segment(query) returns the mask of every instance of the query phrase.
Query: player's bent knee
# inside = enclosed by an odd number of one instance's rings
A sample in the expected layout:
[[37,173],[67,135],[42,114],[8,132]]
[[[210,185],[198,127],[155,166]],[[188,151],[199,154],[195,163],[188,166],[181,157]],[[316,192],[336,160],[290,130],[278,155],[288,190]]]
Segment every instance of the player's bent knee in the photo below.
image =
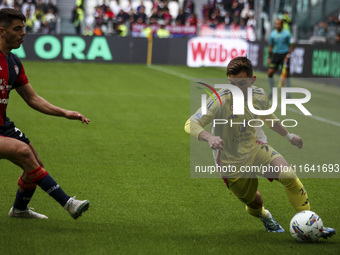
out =
[[28,171],[36,168],[40,166],[39,165],[32,151],[28,145],[23,143],[16,149],[14,156],[17,162],[18,160],[19,164],[19,165],[23,167],[24,171]]
[[22,160],[28,160],[32,158],[34,156],[33,153],[28,145],[24,144],[22,145],[18,148],[17,147],[16,153],[17,157]]
[[293,179],[298,178],[296,174],[293,170],[292,168],[288,167],[288,168],[284,170],[279,173],[279,179]]
[[258,190],[254,199],[251,203],[247,204],[247,207],[249,207],[253,209],[258,209],[262,208],[263,204],[263,200],[261,194],[259,192]]

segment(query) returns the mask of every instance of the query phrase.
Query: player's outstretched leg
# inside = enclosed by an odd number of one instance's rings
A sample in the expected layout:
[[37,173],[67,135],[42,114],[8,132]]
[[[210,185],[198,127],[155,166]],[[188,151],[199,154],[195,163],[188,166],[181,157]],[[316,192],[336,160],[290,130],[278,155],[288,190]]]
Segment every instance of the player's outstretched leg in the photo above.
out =
[[248,206],[246,206],[246,208],[247,212],[253,216],[260,218],[265,227],[268,232],[282,233],[286,231],[281,227],[279,223],[276,222],[276,221],[268,210],[265,210],[263,206],[259,209],[254,209]]
[[84,213],[88,209],[89,205],[89,201],[85,200],[83,201],[77,200],[68,196],[64,192],[61,188],[47,172],[47,171],[40,166],[40,167],[28,173],[28,175],[32,181],[38,185],[46,192],[56,200],[62,206],[67,210],[74,219],[76,219]]

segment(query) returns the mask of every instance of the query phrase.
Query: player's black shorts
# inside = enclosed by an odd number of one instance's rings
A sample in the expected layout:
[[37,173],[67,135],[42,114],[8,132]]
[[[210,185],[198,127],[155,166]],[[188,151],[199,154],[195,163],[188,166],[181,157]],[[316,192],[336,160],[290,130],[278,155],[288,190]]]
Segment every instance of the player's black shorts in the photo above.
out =
[[[271,56],[271,61],[269,65],[269,68],[273,68],[277,69],[281,66],[283,65],[285,57],[286,56],[288,52],[287,53],[281,54],[273,53],[272,58]],[[290,59],[289,57],[287,64],[287,68],[288,70],[289,66]]]
[[8,121],[5,126],[0,126],[0,136],[2,136],[14,138],[28,144],[30,143],[30,141],[22,131],[16,127],[12,121]]

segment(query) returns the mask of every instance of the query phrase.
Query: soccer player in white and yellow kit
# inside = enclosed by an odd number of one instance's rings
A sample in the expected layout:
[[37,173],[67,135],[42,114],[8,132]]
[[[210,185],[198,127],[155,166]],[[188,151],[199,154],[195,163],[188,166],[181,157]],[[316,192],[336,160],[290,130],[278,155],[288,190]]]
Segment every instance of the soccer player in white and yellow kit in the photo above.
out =
[[[221,174],[227,186],[246,206],[247,212],[256,217],[261,219],[267,231],[272,232],[284,232],[284,229],[275,221],[270,212],[263,207],[263,201],[260,193],[258,190],[258,182],[257,175],[277,180],[285,186],[289,200],[297,212],[305,210],[310,210],[310,206],[306,190],[299,179],[289,166],[286,160],[267,143],[266,138],[261,128],[256,128],[257,124],[248,125],[248,121],[259,119],[266,125],[279,134],[287,138],[291,144],[301,149],[303,144],[301,137],[295,134],[290,134],[273,113],[268,116],[258,116],[251,112],[246,104],[244,108],[244,115],[233,115],[233,97],[231,91],[226,89],[221,89],[218,93],[222,101],[222,105],[214,104],[214,100],[208,100],[206,106],[207,112],[203,116],[201,107],[194,115],[193,114],[185,124],[185,131],[200,140],[207,141],[209,145],[214,150],[215,163],[222,167],[234,166],[238,171]],[[231,84],[236,86],[243,91],[245,103],[247,100],[248,94],[248,87],[252,87],[253,107],[258,110],[267,110],[269,106],[268,98],[263,89],[252,86],[257,78],[253,74],[252,65],[249,59],[245,57],[238,57],[231,60],[227,68],[227,75]],[[267,166],[271,166],[277,171],[261,172],[255,172],[241,171],[242,167],[249,166]],[[219,124],[215,124],[210,133],[203,128],[214,120],[225,120]],[[334,229],[325,227],[323,237],[326,238],[336,233]]]

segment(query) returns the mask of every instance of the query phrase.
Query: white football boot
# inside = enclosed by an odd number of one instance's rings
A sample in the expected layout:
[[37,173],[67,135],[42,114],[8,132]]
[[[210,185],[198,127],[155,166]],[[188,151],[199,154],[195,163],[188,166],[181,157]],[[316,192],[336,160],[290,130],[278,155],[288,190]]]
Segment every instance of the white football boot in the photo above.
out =
[[76,219],[82,215],[82,213],[89,209],[89,201],[87,200],[76,200],[75,197],[73,197],[68,200],[64,207],[69,213],[72,217],[72,218]]
[[47,219],[49,218],[45,215],[37,213],[33,211],[32,212],[33,208],[28,208],[25,210],[19,210],[13,207],[12,207],[9,212],[8,214],[10,217],[19,218],[29,218],[34,219],[32,218],[41,219]]

